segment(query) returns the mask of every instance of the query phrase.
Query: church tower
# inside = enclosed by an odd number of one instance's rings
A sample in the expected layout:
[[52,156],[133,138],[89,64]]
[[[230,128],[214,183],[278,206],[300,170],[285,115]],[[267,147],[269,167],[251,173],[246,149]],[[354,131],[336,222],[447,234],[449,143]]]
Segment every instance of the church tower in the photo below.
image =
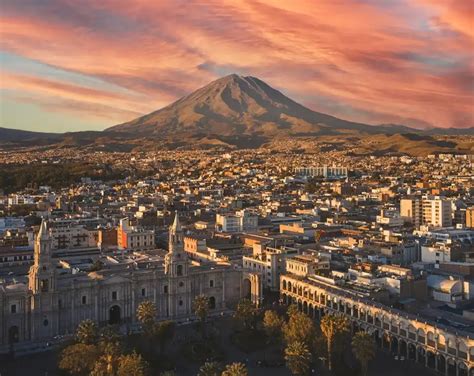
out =
[[58,298],[56,290],[57,277],[55,265],[52,260],[52,240],[50,236],[46,221],[43,218],[39,231],[35,240],[34,255],[34,262],[29,271],[29,289],[31,293],[30,302],[32,323],[31,327],[32,331],[31,335],[33,340],[38,339],[51,337],[58,333],[58,309]]
[[35,240],[34,253],[34,263],[31,267],[29,273],[29,288],[34,294],[52,292],[56,290],[56,273],[54,265],[51,258],[51,247],[52,243],[47,226],[47,222],[43,219],[39,231]]
[[165,257],[165,273],[172,277],[178,277],[187,276],[188,272],[188,261],[187,254],[184,250],[184,244],[183,233],[177,212],[176,211],[175,218],[173,223],[169,229],[169,250]]
[[184,244],[183,233],[177,212],[176,212],[174,221],[172,225],[169,229],[169,250],[165,257],[165,273],[168,277],[165,289],[165,294],[167,294],[167,315],[172,318],[183,316],[189,316],[192,310],[191,291],[191,282],[188,273],[189,264],[187,254],[184,250]]

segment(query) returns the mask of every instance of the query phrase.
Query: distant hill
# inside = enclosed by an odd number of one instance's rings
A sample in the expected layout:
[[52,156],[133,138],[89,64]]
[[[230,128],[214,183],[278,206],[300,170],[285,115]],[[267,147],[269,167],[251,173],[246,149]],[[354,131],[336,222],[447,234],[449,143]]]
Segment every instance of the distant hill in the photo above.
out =
[[424,152],[470,151],[464,142],[460,147],[456,141],[437,140],[440,136],[474,135],[474,128],[464,129],[435,129],[421,130],[395,124],[369,125],[345,120],[311,110],[294,101],[262,81],[255,77],[232,74],[218,79],[165,107],[131,121],[114,126],[102,132],[75,132],[59,134],[19,131],[0,127],[0,143],[3,147],[52,145],[50,147],[95,147],[107,150],[133,150],[137,145],[145,149],[161,148],[251,148],[274,145],[279,140],[285,139],[314,141],[334,137],[352,142],[356,139],[371,138],[378,135],[370,145],[371,150],[380,144],[380,148],[392,152],[413,153],[410,149],[421,145]]

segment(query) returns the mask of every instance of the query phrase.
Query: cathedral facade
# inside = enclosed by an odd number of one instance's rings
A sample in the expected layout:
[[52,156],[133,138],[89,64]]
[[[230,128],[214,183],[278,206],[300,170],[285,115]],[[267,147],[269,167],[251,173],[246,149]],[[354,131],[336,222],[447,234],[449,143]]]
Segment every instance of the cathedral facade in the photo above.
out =
[[124,262],[97,272],[77,273],[63,272],[52,257],[51,246],[51,238],[46,221],[43,221],[35,241],[34,262],[29,271],[28,284],[0,284],[0,352],[8,351],[17,344],[47,341],[55,336],[73,333],[82,320],[91,319],[101,326],[109,324],[132,325],[136,323],[136,310],[141,301],[152,300],[157,308],[157,320],[185,320],[193,316],[193,301],[195,297],[202,294],[208,297],[210,312],[214,313],[232,308],[241,298],[249,298],[258,305],[262,288],[261,275],[246,271],[234,265],[210,263],[204,265],[189,261],[183,246],[183,233],[177,214],[169,232],[169,250],[162,265],[144,268],[138,268],[131,263]]

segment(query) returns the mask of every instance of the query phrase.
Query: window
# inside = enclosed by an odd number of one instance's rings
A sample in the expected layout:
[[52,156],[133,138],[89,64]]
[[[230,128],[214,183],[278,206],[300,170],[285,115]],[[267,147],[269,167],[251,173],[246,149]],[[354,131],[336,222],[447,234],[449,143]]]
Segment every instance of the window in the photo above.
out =
[[183,301],[181,299],[179,302],[180,307],[181,306],[183,305]]
[[45,327],[49,325],[49,322],[46,318],[43,322],[43,324]]
[[146,295],[146,291],[145,288],[142,288],[141,292],[141,296],[144,297]]
[[182,276],[183,274],[183,267],[182,265],[178,265],[177,268],[177,274],[178,276]]
[[168,285],[164,286],[164,293],[167,294],[168,292],[168,286],[166,286]]
[[47,292],[49,287],[49,283],[48,279],[43,279],[45,280],[41,280],[41,291],[43,292]]
[[209,282],[209,286],[212,287],[214,287],[214,280],[210,280]]
[[17,308],[16,304],[12,304],[14,305],[11,305],[11,313],[17,313]]
[[179,287],[183,287],[184,286],[184,282],[180,281],[179,283]]
[[112,300],[117,300],[117,293],[118,292],[114,291],[112,293]]
[[82,296],[82,303],[83,305],[87,304],[87,297],[86,296]]

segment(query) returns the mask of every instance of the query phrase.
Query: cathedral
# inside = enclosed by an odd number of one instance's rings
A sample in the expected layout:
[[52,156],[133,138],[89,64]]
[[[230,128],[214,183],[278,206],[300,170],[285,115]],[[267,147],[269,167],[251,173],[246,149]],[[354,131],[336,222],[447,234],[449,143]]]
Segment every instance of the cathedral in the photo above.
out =
[[203,294],[209,298],[210,313],[215,313],[233,308],[240,299],[249,298],[258,304],[262,287],[261,275],[244,270],[241,266],[219,263],[210,263],[202,264],[189,260],[183,245],[183,231],[177,213],[169,232],[169,249],[162,263],[151,267],[141,268],[129,260],[123,258],[116,261],[116,265],[93,272],[83,272],[75,273],[62,269],[51,253],[51,240],[47,222],[43,220],[35,240],[34,263],[29,270],[28,283],[0,284],[0,352],[10,351],[13,346],[37,342],[44,342],[56,336],[73,333],[82,320],[91,319],[101,326],[109,324],[133,326],[136,322],[136,310],[141,301],[152,300],[157,308],[157,320],[185,320],[193,316],[193,301],[196,296]]

